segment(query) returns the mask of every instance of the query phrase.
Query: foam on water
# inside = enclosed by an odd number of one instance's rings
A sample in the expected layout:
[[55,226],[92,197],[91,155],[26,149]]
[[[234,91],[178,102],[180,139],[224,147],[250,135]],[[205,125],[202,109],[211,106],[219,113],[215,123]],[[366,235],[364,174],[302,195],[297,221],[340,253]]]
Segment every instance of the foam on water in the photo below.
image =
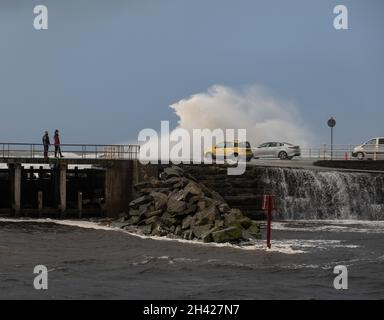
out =
[[272,230],[298,231],[319,232],[319,231],[338,232],[368,233],[384,233],[384,221],[377,221],[355,220],[284,220],[286,221],[272,222]]
[[[273,242],[273,245],[271,249],[267,249],[265,241],[260,240],[250,244],[244,245],[238,245],[227,243],[205,243],[201,241],[193,240],[189,240],[174,238],[154,236],[147,236],[134,233],[123,230],[122,229],[105,226],[95,222],[85,221],[66,220],[44,219],[16,219],[0,218],[0,221],[7,222],[15,222],[13,223],[23,222],[52,223],[61,225],[91,229],[110,231],[121,232],[143,239],[150,239],[160,241],[169,241],[210,247],[231,248],[241,250],[256,250],[276,253],[289,254],[298,254],[305,253],[305,251],[299,249],[300,243],[296,243],[280,241]],[[295,248],[291,245],[294,244]]]
[[[206,243],[196,240],[188,240],[176,238],[153,236],[148,236],[130,232],[121,229],[103,225],[99,223],[95,222],[81,220],[69,220],[41,219],[14,219],[2,218],[0,221],[9,222],[24,222],[53,223],[68,226],[99,230],[121,232],[143,239],[150,239],[158,241],[169,241],[210,247],[231,248],[240,250],[255,251],[262,251],[274,253],[291,254],[300,254],[308,252],[308,250],[327,250],[333,248],[345,248],[353,249],[359,247],[352,244],[346,244],[342,241],[338,240],[308,240],[298,239],[272,240],[272,248],[267,249],[265,240],[254,240],[242,245],[226,243]],[[310,222],[316,224],[307,228],[308,221],[292,221],[296,224],[304,224],[299,227],[290,227],[288,222],[276,222],[272,224],[274,230],[305,231],[339,231],[337,224],[365,225],[374,226],[381,229],[372,229],[374,233],[379,231],[384,232],[384,221],[379,222],[377,221],[326,221],[328,225],[324,225],[325,221],[312,221]],[[361,229],[347,226],[349,232],[363,232],[360,230],[371,230],[367,228]],[[322,225],[316,225],[317,223]]]

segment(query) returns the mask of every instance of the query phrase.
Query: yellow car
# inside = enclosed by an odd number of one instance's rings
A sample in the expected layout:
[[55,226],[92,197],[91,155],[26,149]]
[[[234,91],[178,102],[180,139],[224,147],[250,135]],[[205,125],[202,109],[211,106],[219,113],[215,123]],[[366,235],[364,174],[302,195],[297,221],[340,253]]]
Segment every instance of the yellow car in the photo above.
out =
[[205,153],[205,156],[214,160],[218,157],[223,159],[228,157],[233,158],[237,158],[238,156],[245,157],[246,161],[250,161],[253,156],[253,152],[250,144],[248,141],[242,142],[236,140],[232,142],[225,142],[219,143],[213,146],[209,151]]

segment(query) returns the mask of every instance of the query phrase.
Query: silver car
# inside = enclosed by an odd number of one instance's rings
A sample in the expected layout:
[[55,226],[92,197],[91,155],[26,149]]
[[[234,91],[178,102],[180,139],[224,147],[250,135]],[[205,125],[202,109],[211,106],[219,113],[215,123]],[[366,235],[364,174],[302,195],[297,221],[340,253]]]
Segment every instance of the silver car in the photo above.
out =
[[278,158],[282,160],[292,159],[293,157],[301,155],[301,151],[299,146],[284,142],[268,142],[262,144],[255,149],[253,153],[254,158]]
[[380,160],[384,159],[384,137],[376,137],[354,148],[353,153],[352,151],[352,156],[355,157],[360,160],[368,159],[375,160]]

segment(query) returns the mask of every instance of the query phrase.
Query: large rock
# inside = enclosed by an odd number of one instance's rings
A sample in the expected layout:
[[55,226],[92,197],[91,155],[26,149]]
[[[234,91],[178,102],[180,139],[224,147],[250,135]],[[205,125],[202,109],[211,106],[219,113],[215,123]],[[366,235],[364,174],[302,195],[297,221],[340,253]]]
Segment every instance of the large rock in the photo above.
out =
[[219,205],[219,203],[218,201],[211,198],[205,197],[200,200],[199,200],[197,204],[199,211],[201,211],[213,206],[215,206],[215,207]]
[[161,173],[161,178],[181,177],[184,176],[184,171],[180,168],[176,166],[172,166],[172,167],[165,168],[162,174]]
[[197,226],[193,226],[191,229],[196,238],[202,239],[203,237],[204,236],[209,233],[213,226],[212,224],[208,224],[208,225]]
[[252,220],[247,217],[241,217],[243,218],[233,220],[224,224],[227,226],[237,226],[244,229],[248,229],[252,224]]
[[168,196],[166,194],[159,192],[151,192],[150,195],[153,199],[154,205],[155,210],[164,209],[166,208],[168,200]]
[[189,180],[185,178],[180,178],[179,182],[173,185],[173,188],[177,189],[181,189],[185,187],[186,187],[189,182]]
[[163,211],[161,210],[154,210],[156,211],[151,211],[144,213],[144,216],[147,218],[151,218],[153,216],[160,216]]
[[150,235],[152,231],[152,226],[151,224],[147,224],[149,225],[138,226],[138,231],[143,234],[146,235]]
[[139,210],[137,209],[131,208],[129,211],[129,216],[139,216],[141,214]]
[[189,199],[188,203],[188,207],[194,204],[196,204],[200,201],[204,199],[204,197],[200,195],[201,196],[194,196]]
[[197,205],[192,205],[185,210],[178,214],[176,215],[179,216],[184,216],[188,215],[193,214],[195,213],[197,209]]
[[145,224],[148,225],[152,224],[156,222],[160,219],[158,216],[153,216],[149,218],[144,220]]
[[185,186],[185,187],[183,190],[183,196],[185,201],[189,201],[193,196],[197,196],[202,195],[202,191],[201,188],[198,183],[191,181]]
[[175,224],[176,224],[178,220],[172,216],[172,215],[167,212],[165,213],[164,213],[160,219],[160,220],[165,226],[170,227]]
[[140,221],[140,217],[138,216],[131,216],[129,220],[127,221],[129,224],[130,225],[135,225],[139,223]]
[[225,225],[228,226],[232,225],[244,217],[240,210],[238,209],[230,209],[230,211],[225,214],[224,215]]
[[185,231],[182,235],[184,239],[188,240],[192,240],[193,238],[193,232],[190,230],[186,230],[188,231]]
[[195,218],[196,220],[195,224],[198,225],[203,225],[215,223],[215,219],[216,220],[220,218],[217,208],[215,206],[211,206],[207,208],[196,213]]
[[186,209],[176,213],[172,212],[174,213],[171,214],[177,217],[182,217],[193,214],[196,212],[197,208],[197,206],[195,205],[190,206],[186,205]]
[[115,221],[111,222],[110,226],[114,228],[123,228],[131,223],[129,223],[129,220],[128,220],[126,221]]
[[230,207],[229,206],[227,203],[222,203],[218,205],[219,212],[222,213],[228,213],[230,211]]
[[143,204],[142,204],[138,206],[139,215],[141,216],[148,212],[154,211],[154,207],[151,202]]
[[153,199],[152,197],[148,195],[144,195],[130,202],[129,205],[131,207],[137,207],[137,206],[151,202]]
[[137,193],[137,197],[141,196],[148,195],[152,192],[159,192],[165,194],[169,194],[171,192],[172,188],[162,187],[160,188],[145,188],[141,190]]
[[160,223],[158,222],[153,225],[153,226],[151,234],[157,236],[165,236],[169,234],[169,230],[168,230]]
[[244,232],[245,235],[248,239],[250,237],[260,239],[261,237],[261,235],[260,224],[254,221],[252,221],[251,226],[248,227]]
[[164,188],[174,188],[174,186],[179,184],[183,179],[182,177],[174,177],[164,180],[161,181],[161,186]]
[[231,242],[236,242],[242,239],[242,232],[243,230],[239,227],[234,226],[228,228],[212,232],[212,237],[214,241],[218,243]]
[[144,182],[140,182],[134,185],[134,189],[138,191],[138,190],[142,191],[140,190],[147,188],[152,188],[153,186],[150,181],[142,181]]
[[181,236],[182,234],[181,226],[179,224],[175,229],[174,233],[175,233],[176,236]]
[[177,214],[182,212],[182,211],[186,210],[187,206],[187,203],[181,199],[183,199],[182,193],[178,192],[175,193],[171,194],[168,200],[167,205],[167,211],[173,214]]
[[224,227],[224,220],[216,220],[215,223],[215,227],[220,228]]
[[190,216],[186,216],[182,221],[181,228],[184,230],[190,228],[193,223],[194,219],[194,217],[189,215]]

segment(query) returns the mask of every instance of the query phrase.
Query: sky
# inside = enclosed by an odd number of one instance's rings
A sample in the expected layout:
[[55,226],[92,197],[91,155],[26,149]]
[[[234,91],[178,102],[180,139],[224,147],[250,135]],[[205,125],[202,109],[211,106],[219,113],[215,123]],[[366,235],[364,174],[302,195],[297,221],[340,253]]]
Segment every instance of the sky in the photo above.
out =
[[[180,119],[171,106],[194,95],[207,92],[214,86],[223,86],[240,94],[245,87],[260,86],[273,93],[275,98],[297,107],[298,126],[305,126],[312,136],[312,144],[329,142],[329,129],[326,124],[329,117],[336,117],[335,144],[357,144],[376,136],[384,136],[384,2],[380,0],[163,0],[0,0],[0,142],[40,142],[43,131],[60,129],[62,143],[105,144],[135,142],[140,130],[146,128],[160,129],[160,120],[171,120],[171,126],[176,127]],[[49,30],[37,31],[33,28],[33,7],[40,4],[47,5],[49,12]],[[333,8],[339,4],[347,5],[349,15],[349,30],[335,30],[333,26]],[[203,108],[199,116],[205,117]]]

